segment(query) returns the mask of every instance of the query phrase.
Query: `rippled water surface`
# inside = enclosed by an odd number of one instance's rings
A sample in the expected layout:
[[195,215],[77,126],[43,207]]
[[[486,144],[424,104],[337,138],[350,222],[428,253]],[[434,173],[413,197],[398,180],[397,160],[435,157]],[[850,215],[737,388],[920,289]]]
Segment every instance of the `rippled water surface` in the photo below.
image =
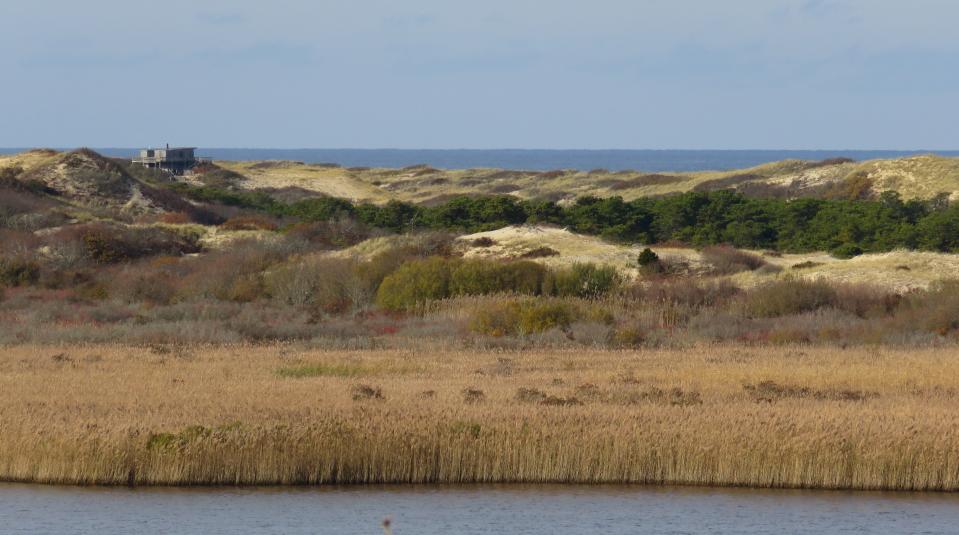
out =
[[281,488],[219,489],[109,489],[0,484],[0,533],[66,533],[108,535],[132,533],[221,534],[343,534],[382,533],[380,523],[384,517],[391,517],[396,535],[517,533],[536,534],[604,533],[609,534],[662,533],[764,534],[959,533],[959,495],[947,494],[785,491],[619,486],[528,486]]

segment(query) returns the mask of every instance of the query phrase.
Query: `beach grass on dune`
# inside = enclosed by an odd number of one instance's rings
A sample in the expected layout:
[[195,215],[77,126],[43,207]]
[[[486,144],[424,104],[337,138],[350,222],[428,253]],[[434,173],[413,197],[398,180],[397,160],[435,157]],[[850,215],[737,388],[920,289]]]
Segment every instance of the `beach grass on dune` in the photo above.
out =
[[254,346],[194,346],[167,353],[134,346],[15,346],[0,351],[0,479],[53,483],[108,484],[293,484],[415,482],[617,482],[858,489],[959,490],[959,364],[952,349],[902,350],[867,348],[700,346],[685,350],[535,350],[523,352],[378,350],[354,352],[312,350],[290,345]]

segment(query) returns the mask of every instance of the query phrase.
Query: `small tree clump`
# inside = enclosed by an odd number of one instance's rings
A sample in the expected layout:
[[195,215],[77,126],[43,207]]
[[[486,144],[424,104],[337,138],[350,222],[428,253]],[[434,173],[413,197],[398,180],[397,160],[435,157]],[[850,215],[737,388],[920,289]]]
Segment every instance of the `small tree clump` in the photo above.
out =
[[653,265],[658,263],[660,259],[658,255],[649,248],[647,247],[639,254],[638,259],[638,265],[641,267],[645,267]]

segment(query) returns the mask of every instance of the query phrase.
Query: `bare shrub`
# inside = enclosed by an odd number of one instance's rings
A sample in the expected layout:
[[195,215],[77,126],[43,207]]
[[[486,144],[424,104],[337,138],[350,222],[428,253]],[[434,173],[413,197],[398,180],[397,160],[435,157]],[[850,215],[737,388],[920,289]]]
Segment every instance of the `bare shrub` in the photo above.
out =
[[324,248],[340,248],[354,245],[373,236],[377,233],[362,223],[352,218],[346,217],[341,217],[329,220],[296,224],[287,231],[287,236],[292,239],[302,240]]
[[40,239],[32,232],[17,230],[0,229],[0,255],[7,257],[22,257],[33,256],[40,245]]
[[725,275],[737,273],[745,271],[754,271],[768,264],[767,262],[759,256],[727,246],[723,245],[719,246],[712,246],[704,248],[701,252],[703,260],[712,265],[714,273]]
[[357,274],[357,261],[350,259],[319,257],[311,257],[284,264],[270,270],[263,276],[267,293],[274,299],[288,305],[312,307],[317,313],[341,313],[358,306],[364,306],[372,302],[372,294]]
[[630,287],[626,292],[627,297],[646,303],[677,304],[692,307],[714,307],[722,305],[741,293],[740,289],[731,282],[726,280],[715,282],[701,282],[690,280],[663,280],[642,284],[637,284]]
[[230,250],[212,252],[197,258],[188,259],[185,265],[190,268],[189,274],[184,277],[178,293],[182,298],[207,297],[230,301],[247,302],[268,296],[263,279],[264,271],[285,259],[289,252],[282,243],[273,243],[257,240],[245,240],[234,243]]
[[824,282],[791,278],[762,285],[744,295],[744,306],[746,314],[751,317],[775,317],[801,313],[835,305],[838,301],[838,294],[832,286]]
[[164,255],[179,255],[199,252],[200,248],[196,236],[159,227],[128,227],[103,223],[92,223],[65,227],[45,238],[46,243],[52,250],[76,250],[90,262],[97,264],[108,264],[128,261],[149,256]]
[[828,190],[824,192],[823,197],[827,199],[866,200],[873,198],[875,196],[874,187],[874,181],[867,173],[860,170],[849,175],[841,181],[834,184]]
[[903,298],[898,294],[876,286],[863,284],[841,284],[835,286],[837,297],[834,307],[861,318],[887,316],[895,312]]
[[154,259],[139,262],[101,273],[98,278],[109,283],[109,290],[112,296],[128,303],[143,302],[154,304],[169,304],[173,302],[177,294],[181,277],[187,273],[176,257],[159,257]]
[[613,329],[609,323],[593,321],[573,321],[564,333],[567,339],[576,343],[576,345],[588,347],[603,347],[608,345]]
[[917,328],[943,336],[951,335],[959,331],[959,280],[945,280],[934,283],[928,291],[905,295],[894,322],[899,329],[910,330]]

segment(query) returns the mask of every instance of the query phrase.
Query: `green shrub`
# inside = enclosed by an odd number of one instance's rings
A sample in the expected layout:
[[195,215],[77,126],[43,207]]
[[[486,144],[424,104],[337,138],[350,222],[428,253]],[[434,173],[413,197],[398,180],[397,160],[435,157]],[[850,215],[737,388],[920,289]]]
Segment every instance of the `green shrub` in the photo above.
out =
[[820,281],[808,281],[799,279],[790,278],[760,286],[749,292],[745,296],[744,305],[747,316],[755,318],[770,317],[775,317],[798,314],[836,305],[838,301],[838,295],[835,289],[827,283]]
[[474,312],[470,322],[470,329],[474,332],[493,336],[522,335],[534,334],[554,328],[567,329],[579,316],[577,308],[570,304],[554,300],[506,300],[485,305]]
[[542,332],[554,328],[566,329],[576,317],[576,311],[574,307],[566,303],[555,301],[538,301],[527,301],[520,307],[517,327],[520,334],[528,334]]
[[396,271],[385,278],[380,285],[376,295],[376,304],[387,310],[398,311],[410,310],[429,301],[447,298],[451,296],[450,286],[451,274],[457,262],[439,257],[433,257],[419,260],[414,260],[402,265]]
[[34,261],[21,258],[0,258],[0,286],[18,286],[35,284],[39,280],[40,274],[40,267],[38,263]]
[[847,243],[831,249],[830,253],[833,257],[841,259],[849,259],[863,254],[862,248],[854,244]]
[[589,263],[576,263],[569,268],[556,271],[553,275],[551,281],[548,281],[546,289],[558,296],[565,296],[587,298],[598,298],[610,294],[618,285],[621,279],[616,269],[610,266],[599,266]]
[[529,295],[537,295],[541,293],[543,283],[548,273],[546,268],[533,262],[523,261],[506,263],[484,260],[464,261],[452,271],[450,291],[452,295],[488,295],[498,293],[515,293]]

